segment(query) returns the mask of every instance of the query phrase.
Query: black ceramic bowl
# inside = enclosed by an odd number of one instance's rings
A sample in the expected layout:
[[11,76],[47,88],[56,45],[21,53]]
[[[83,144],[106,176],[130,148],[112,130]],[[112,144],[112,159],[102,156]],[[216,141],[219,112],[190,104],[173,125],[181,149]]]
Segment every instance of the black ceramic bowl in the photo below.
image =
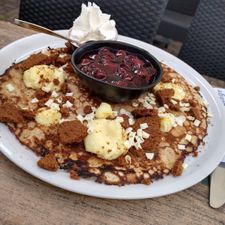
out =
[[[79,77],[80,77],[84,84],[91,91],[102,99],[113,102],[125,102],[139,96],[140,94],[156,85],[161,79],[162,75],[162,69],[160,64],[157,59],[148,52],[143,49],[137,47],[129,44],[117,41],[93,41],[84,44],[75,50],[72,56],[72,64],[75,71]],[[137,87],[121,87],[112,85],[101,80],[95,78],[86,74],[80,70],[78,65],[83,57],[90,52],[94,52],[103,47],[107,47],[113,49],[119,49],[127,51],[134,54],[141,55],[144,59],[149,61],[157,71],[153,78],[147,86]]]

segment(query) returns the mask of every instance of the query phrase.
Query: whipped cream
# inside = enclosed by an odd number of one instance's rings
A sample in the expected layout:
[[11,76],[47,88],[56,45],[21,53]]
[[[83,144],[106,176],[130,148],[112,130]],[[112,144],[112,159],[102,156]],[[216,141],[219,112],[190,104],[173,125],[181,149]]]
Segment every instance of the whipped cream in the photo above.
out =
[[111,15],[103,13],[102,12],[99,6],[98,6],[94,3],[92,3],[88,2],[88,5],[82,4],[81,9],[81,13],[79,17],[74,20],[72,28],[69,31],[69,38],[81,44],[88,41],[95,40],[113,40],[117,39],[118,33],[116,28],[116,24],[114,20],[110,20]]

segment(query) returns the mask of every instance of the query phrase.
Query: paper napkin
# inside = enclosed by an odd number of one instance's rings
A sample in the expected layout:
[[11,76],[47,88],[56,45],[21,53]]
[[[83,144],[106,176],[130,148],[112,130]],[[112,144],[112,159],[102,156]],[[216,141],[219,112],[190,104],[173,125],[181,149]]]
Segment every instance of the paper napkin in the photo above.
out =
[[[217,91],[216,92],[221,100],[223,104],[224,108],[225,106],[225,89],[223,88],[213,88]],[[222,162],[225,163],[225,157]],[[224,118],[225,120],[225,116],[224,114]]]

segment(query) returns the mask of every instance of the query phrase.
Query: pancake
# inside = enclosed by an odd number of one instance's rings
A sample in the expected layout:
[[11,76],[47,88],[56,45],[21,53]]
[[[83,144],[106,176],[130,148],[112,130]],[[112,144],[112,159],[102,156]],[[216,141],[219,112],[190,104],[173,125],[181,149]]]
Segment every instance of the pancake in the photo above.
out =
[[[184,158],[188,155],[197,156],[199,147],[207,133],[208,117],[207,108],[198,87],[192,87],[184,78],[171,68],[162,63],[163,75],[161,82],[152,89],[130,102],[119,104],[109,102],[104,104],[112,109],[112,114],[99,120],[97,112],[102,105],[103,101],[95,96],[83,86],[80,80],[73,70],[70,60],[73,49],[68,43],[65,48],[51,49],[32,55],[20,63],[12,65],[0,78],[0,121],[5,123],[20,142],[42,158],[36,163],[42,168],[53,171],[60,169],[68,171],[72,179],[91,178],[100,183],[117,185],[134,184],[138,183],[149,184],[170,174],[177,176],[182,175]],[[93,129],[90,124],[97,121],[108,124],[115,120],[122,133],[121,140],[127,140],[122,145],[125,150],[118,153],[118,149],[113,152],[94,151],[95,146],[91,149],[87,149],[90,145],[87,139],[92,139]],[[50,81],[51,75],[47,78],[40,75],[39,83],[29,80],[33,70],[43,71],[55,71],[63,75],[63,79],[59,78]],[[105,138],[105,137],[91,141],[97,144]],[[118,144],[112,136],[108,138]]]

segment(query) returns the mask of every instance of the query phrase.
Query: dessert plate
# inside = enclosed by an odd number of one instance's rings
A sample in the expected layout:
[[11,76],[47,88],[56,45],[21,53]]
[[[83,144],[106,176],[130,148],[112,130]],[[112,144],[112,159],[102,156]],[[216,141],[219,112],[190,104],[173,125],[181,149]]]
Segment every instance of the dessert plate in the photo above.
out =
[[[145,49],[155,56],[160,61],[162,61],[182,75],[190,84],[200,87],[202,95],[209,105],[209,111],[213,114],[208,129],[208,135],[205,139],[205,145],[199,148],[199,156],[196,158],[189,157],[185,160],[186,168],[181,177],[176,177],[168,176],[150,185],[144,185],[140,184],[121,186],[123,187],[113,186],[109,186],[102,184],[96,183],[92,180],[82,179],[78,181],[70,179],[68,173],[62,171],[52,172],[44,170],[38,167],[36,163],[38,158],[31,150],[20,144],[15,137],[4,124],[0,124],[0,151],[10,160],[25,171],[42,180],[56,186],[70,191],[95,197],[119,199],[140,199],[157,197],[174,193],[186,189],[199,182],[211,173],[217,166],[223,158],[225,153],[223,136],[221,134],[225,134],[225,126],[224,117],[222,104],[214,92],[213,88],[208,83],[201,75],[185,63],[172,55],[158,48],[144,42],[123,36],[119,36],[119,41],[127,42]],[[14,62],[18,62],[32,54],[45,49],[49,46],[53,48],[64,46],[64,41],[58,38],[42,34],[37,34],[19,40],[12,43],[0,50],[0,75]],[[66,35],[67,30],[60,31],[60,33]]]

